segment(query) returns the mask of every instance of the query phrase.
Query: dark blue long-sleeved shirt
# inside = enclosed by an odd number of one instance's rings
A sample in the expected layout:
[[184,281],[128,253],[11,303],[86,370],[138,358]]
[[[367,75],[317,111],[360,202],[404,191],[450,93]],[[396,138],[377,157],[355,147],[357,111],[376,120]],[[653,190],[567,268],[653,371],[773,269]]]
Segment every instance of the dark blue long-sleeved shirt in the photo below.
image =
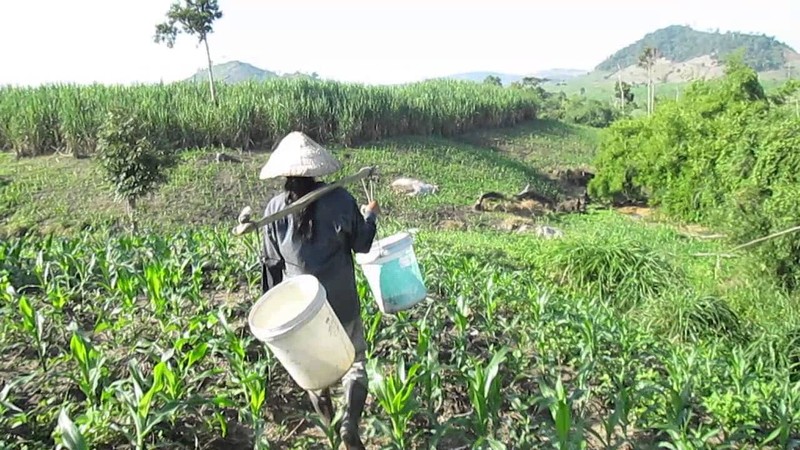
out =
[[[314,202],[315,206],[313,218],[313,238],[309,241],[305,241],[295,233],[294,215],[290,215],[264,226],[266,258],[266,266],[270,273],[270,288],[282,279],[304,274],[314,275],[326,289],[328,300],[343,326],[349,324],[359,315],[360,307],[356,286],[352,252],[367,253],[370,249],[376,233],[376,217],[372,214],[363,216],[354,197],[344,188],[336,188]],[[274,214],[286,207],[287,193],[283,192],[270,199],[264,215]],[[316,188],[323,187],[324,183],[319,183]]]

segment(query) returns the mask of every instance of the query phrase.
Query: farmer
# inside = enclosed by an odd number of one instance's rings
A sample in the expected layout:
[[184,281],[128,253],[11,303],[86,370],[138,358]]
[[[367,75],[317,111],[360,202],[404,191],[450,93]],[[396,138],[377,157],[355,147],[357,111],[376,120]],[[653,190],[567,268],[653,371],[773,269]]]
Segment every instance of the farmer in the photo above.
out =
[[[315,275],[324,287],[333,310],[347,332],[355,348],[355,361],[342,380],[346,407],[339,432],[342,439],[348,449],[365,449],[359,435],[359,423],[368,393],[368,382],[365,367],[366,344],[356,286],[352,252],[365,253],[370,250],[376,231],[376,219],[380,209],[374,200],[360,209],[354,197],[345,188],[336,188],[299,212],[264,227],[265,245],[262,261],[262,290],[266,291],[286,278],[304,274]],[[283,191],[271,199],[266,208],[265,215],[273,214],[324,184],[314,178],[331,174],[339,170],[341,165],[327,150],[301,132],[293,132],[284,137],[260,172],[260,179],[286,177]],[[320,392],[308,391],[309,396],[315,409],[327,426],[331,425],[334,412],[329,389]]]

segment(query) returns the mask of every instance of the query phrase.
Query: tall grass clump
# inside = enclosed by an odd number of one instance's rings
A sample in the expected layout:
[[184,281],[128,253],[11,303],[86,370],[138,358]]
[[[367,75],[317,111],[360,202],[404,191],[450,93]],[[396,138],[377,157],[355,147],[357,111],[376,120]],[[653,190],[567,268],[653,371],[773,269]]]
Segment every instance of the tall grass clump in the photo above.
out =
[[680,269],[654,250],[640,243],[613,236],[583,236],[556,242],[543,248],[539,256],[539,266],[558,284],[577,294],[599,297],[621,311],[628,310],[651,297],[659,295],[672,287],[684,283],[684,274]]
[[733,310],[727,301],[723,298],[711,295],[683,290],[666,291],[658,297],[650,299],[642,307],[641,315],[637,314],[649,327],[658,334],[680,342],[691,343],[703,339],[726,339],[742,342],[746,337],[747,327],[737,312]]
[[265,81],[219,86],[219,106],[208,101],[203,85],[187,83],[123,86],[93,85],[89,86],[53,85],[31,88],[0,88],[0,147],[13,150],[20,156],[44,154],[59,151],[77,154],[89,154],[95,151],[97,131],[108,109],[127,110],[145,119],[151,138],[168,143],[175,149],[214,146],[247,149],[269,147],[289,131],[300,130],[321,142],[349,145],[405,134],[448,136],[476,129],[510,126],[535,117],[538,99],[531,93],[469,82],[451,81],[431,81],[399,86],[371,86],[305,79],[277,79]]

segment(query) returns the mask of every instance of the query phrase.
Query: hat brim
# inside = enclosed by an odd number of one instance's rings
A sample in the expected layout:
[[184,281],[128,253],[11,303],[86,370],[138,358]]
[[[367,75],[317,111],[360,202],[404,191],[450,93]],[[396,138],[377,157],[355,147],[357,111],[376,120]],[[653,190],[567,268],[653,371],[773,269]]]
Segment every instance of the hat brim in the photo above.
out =
[[292,132],[283,138],[267,162],[260,171],[259,178],[263,180],[281,177],[322,177],[339,171],[342,167],[341,163],[325,148],[301,132]]

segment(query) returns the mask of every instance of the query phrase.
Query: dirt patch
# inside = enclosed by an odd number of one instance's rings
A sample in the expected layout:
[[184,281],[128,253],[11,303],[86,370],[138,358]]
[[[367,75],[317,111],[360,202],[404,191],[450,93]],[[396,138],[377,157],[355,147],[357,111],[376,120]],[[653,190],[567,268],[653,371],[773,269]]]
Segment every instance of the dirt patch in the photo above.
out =
[[583,194],[591,180],[595,176],[592,168],[586,165],[571,167],[559,167],[550,169],[547,173],[547,177],[551,180],[556,183],[560,190],[567,196],[575,197]]
[[651,208],[647,207],[631,206],[624,206],[620,207],[614,208],[614,210],[624,215],[630,216],[631,218],[638,219],[651,219],[655,217],[655,211]]
[[477,211],[494,212],[500,212],[526,218],[545,215],[549,210],[548,206],[542,202],[529,199],[518,201],[492,198],[477,202],[472,208]]
[[451,231],[462,231],[467,229],[467,222],[460,220],[454,220],[446,219],[437,223],[435,227],[440,230]]
[[695,224],[688,224],[686,225],[676,225],[675,227],[678,232],[688,237],[703,239],[721,239],[726,237],[726,235],[716,232],[704,226],[699,225]]

